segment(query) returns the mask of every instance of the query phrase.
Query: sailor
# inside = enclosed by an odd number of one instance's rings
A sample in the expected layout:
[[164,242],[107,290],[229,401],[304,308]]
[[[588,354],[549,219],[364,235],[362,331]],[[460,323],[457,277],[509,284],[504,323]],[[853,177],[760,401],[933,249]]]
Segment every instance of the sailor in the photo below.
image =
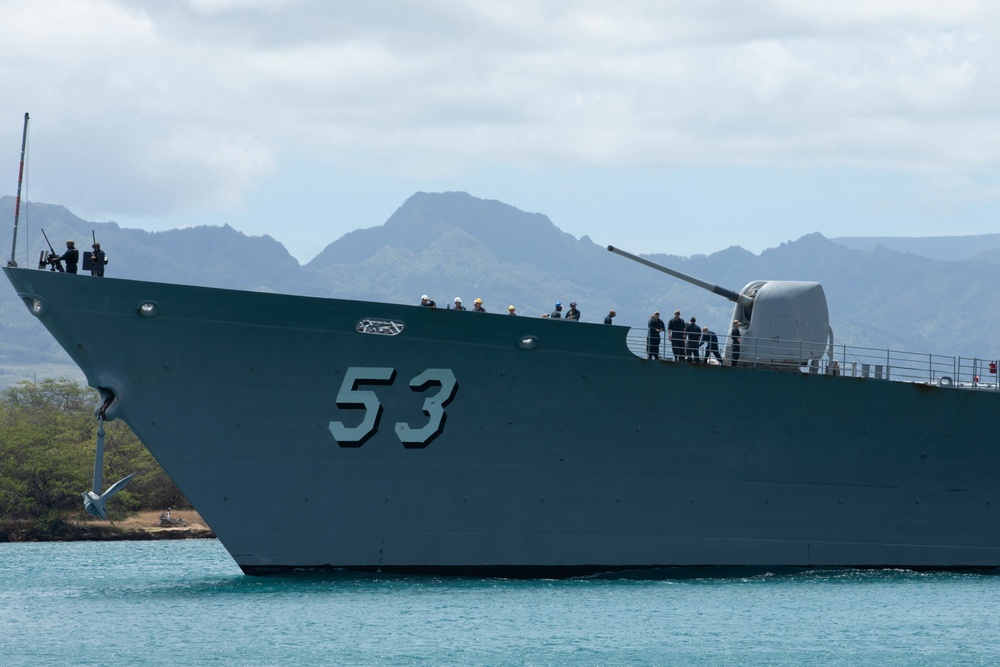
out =
[[483,300],[480,298],[475,298],[473,312],[483,312],[483,313],[487,312],[483,305]]
[[104,269],[108,261],[105,253],[101,248],[100,243],[96,242],[92,246],[92,251],[90,257],[90,267],[91,275],[95,277],[104,277]]
[[75,247],[75,242],[72,240],[66,240],[66,246],[67,250],[64,254],[56,259],[56,266],[59,271],[63,270],[60,262],[66,262],[65,273],[78,274],[79,251]]
[[555,304],[554,310],[550,313],[549,318],[555,318],[557,319],[562,318],[562,305],[560,301]]
[[580,317],[580,312],[575,305],[577,305],[575,301],[570,302],[570,309],[567,311],[565,319],[572,321],[579,321]]
[[425,294],[421,296],[421,301],[420,305],[424,307],[428,307],[432,308],[436,307],[436,303]]
[[708,327],[703,327],[702,332],[702,340],[706,343],[705,356],[706,364],[713,354],[717,362],[722,362],[718,345],[718,340],[717,336],[714,332],[710,331]]
[[737,366],[740,357],[741,343],[740,321],[738,319],[734,319],[732,323],[732,328],[730,332],[730,341],[729,352],[730,362],[732,366]]
[[454,301],[454,305],[450,307],[451,309],[465,311],[466,309],[462,305],[462,301],[460,297],[455,297]]
[[672,352],[676,361],[684,360],[686,354],[686,349],[685,337],[686,325],[681,317],[680,311],[676,310],[673,317],[667,324],[668,336],[671,344]]
[[699,351],[701,340],[701,329],[696,323],[696,319],[693,315],[685,329],[687,342],[686,347],[686,356],[687,360],[697,364],[701,362]]
[[613,324],[613,319],[616,315],[616,311],[615,310],[611,310],[604,320],[604,324],[609,324],[607,325]]
[[508,310],[508,314],[512,316],[516,316],[517,315],[516,310],[514,305],[509,305]]
[[655,311],[648,321],[647,348],[647,359],[655,359],[659,360],[659,350],[661,338],[661,334],[665,328],[662,320],[659,311]]

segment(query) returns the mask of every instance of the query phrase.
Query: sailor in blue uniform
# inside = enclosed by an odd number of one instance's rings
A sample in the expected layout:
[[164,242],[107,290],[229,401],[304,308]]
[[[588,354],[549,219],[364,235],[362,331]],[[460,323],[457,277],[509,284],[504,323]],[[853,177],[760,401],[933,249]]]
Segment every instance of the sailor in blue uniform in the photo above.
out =
[[665,329],[664,324],[660,316],[659,311],[655,311],[648,322],[647,347],[647,359],[659,359],[659,350],[661,339],[661,334]]
[[704,358],[707,363],[711,355],[714,355],[717,361],[721,362],[722,360],[719,349],[717,335],[706,327],[702,328],[702,340],[705,342],[706,346]]
[[95,277],[104,277],[104,270],[107,263],[107,258],[99,243],[95,242],[92,246],[92,252],[90,256],[90,267],[91,275]]
[[684,359],[686,355],[686,349],[685,337],[686,325],[681,317],[680,310],[675,311],[674,316],[667,324],[668,335],[671,345],[675,361],[679,361]]
[[740,320],[733,320],[733,325],[730,334],[730,358],[732,366],[737,366],[740,357],[741,347],[741,341]]
[[75,243],[71,240],[67,240],[66,245],[67,249],[65,253],[58,258],[56,266],[58,270],[63,271],[60,262],[66,262],[65,273],[78,274],[79,252],[75,247]]
[[686,359],[695,363],[700,363],[699,349],[701,342],[701,329],[696,323],[696,318],[692,316],[689,323],[686,326],[686,337],[687,341],[686,350]]

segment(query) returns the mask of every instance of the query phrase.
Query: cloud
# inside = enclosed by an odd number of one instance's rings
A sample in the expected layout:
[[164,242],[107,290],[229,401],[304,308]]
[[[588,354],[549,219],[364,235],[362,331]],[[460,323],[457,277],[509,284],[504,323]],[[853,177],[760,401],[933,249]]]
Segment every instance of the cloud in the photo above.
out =
[[292,9],[296,4],[295,0],[184,0],[183,4],[195,13],[202,16],[215,16],[238,11],[252,11],[275,12],[282,9]]
[[46,130],[38,158],[63,184],[64,197],[128,215],[161,215],[193,205],[235,207],[284,160],[328,161],[337,167],[400,177],[435,178],[489,164],[528,169],[579,166],[614,169],[701,165],[889,169],[936,173],[995,168],[1000,154],[1000,130],[994,122],[1000,103],[996,50],[1000,21],[992,3],[849,0],[829,6],[791,0],[754,3],[633,0],[618,2],[465,2],[438,0],[332,4],[313,0],[192,0],[138,4],[121,0],[11,0],[0,30],[0,84],[13,93],[0,101],[4,117],[17,118],[26,107]]

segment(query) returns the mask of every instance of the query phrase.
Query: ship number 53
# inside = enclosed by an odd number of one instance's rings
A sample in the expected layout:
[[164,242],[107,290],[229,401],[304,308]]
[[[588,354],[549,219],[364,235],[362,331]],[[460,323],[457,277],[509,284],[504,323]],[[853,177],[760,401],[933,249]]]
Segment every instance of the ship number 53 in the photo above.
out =
[[[360,424],[351,428],[339,421],[329,421],[329,430],[341,447],[360,447],[377,432],[383,410],[375,391],[359,389],[359,385],[392,385],[396,376],[396,369],[387,367],[350,367],[346,372],[336,400],[336,405],[342,409],[363,409],[364,416]],[[396,422],[395,433],[405,448],[424,448],[443,431],[446,418],[445,408],[453,399],[459,386],[451,369],[426,369],[409,381],[409,388],[415,392],[423,392],[433,387],[439,387],[438,391],[426,397],[422,407],[423,414],[428,417],[427,423],[417,428],[405,422]]]

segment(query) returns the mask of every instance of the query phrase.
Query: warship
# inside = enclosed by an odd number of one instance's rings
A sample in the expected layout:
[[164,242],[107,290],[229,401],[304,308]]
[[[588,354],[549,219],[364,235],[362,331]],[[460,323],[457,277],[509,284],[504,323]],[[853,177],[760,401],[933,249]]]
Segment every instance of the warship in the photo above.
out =
[[[82,493],[86,510],[100,517],[127,477],[102,493],[103,420],[120,418],[131,427],[247,574],[325,568],[371,571],[534,577],[699,566],[968,568],[993,569],[1000,563],[1000,443],[1000,389],[980,360],[835,345],[823,288],[819,283],[755,280],[736,293],[609,246],[610,251],[732,300],[735,331],[722,364],[667,360],[656,337],[622,326],[468,312],[379,302],[308,297],[89,276],[16,266],[19,188],[12,247],[5,274],[29,311],[63,347],[101,396],[93,491]],[[52,264],[43,251],[39,269]]]
[[[881,352],[858,364],[862,352],[833,346],[821,285],[754,280],[737,294],[676,273],[733,301],[742,345],[736,365],[647,360],[647,334],[631,335],[629,327],[468,312],[377,302],[306,297],[86,276],[17,267],[13,261],[3,270],[28,309],[66,350],[101,396],[100,417],[126,421],[249,575],[300,568],[512,576],[558,576],[671,566],[991,568],[999,566],[1000,450],[994,433],[1000,412],[1000,391],[970,374],[980,369],[962,360]],[[91,503],[102,500],[98,468]]]

